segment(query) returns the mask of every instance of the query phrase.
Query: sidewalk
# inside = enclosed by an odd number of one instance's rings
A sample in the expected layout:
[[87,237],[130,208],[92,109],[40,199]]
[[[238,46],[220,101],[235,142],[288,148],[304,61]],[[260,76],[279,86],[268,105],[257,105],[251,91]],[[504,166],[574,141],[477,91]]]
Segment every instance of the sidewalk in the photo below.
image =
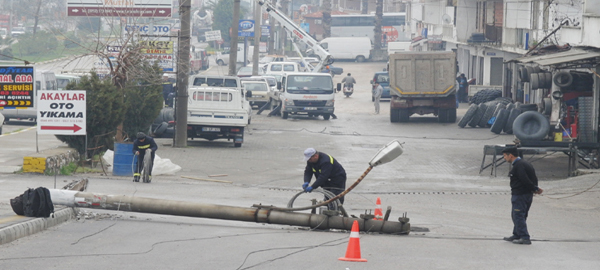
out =
[[[8,243],[22,237],[34,234],[47,228],[61,223],[67,221],[72,217],[73,209],[69,208],[64,209],[60,208],[55,209],[55,218],[46,219],[40,218],[34,218],[16,215],[12,210],[9,199],[21,194],[26,190],[21,187],[12,187],[8,185],[8,179],[16,177],[21,178],[25,176],[31,175],[31,178],[39,178],[32,174],[24,174],[20,175],[14,174],[22,169],[24,157],[44,157],[57,156],[72,150],[59,140],[53,135],[37,135],[37,148],[36,145],[36,134],[35,127],[30,127],[14,133],[3,134],[0,138],[0,143],[3,151],[0,151],[0,184],[2,187],[0,190],[0,198],[2,198],[0,205],[0,244]],[[33,188],[44,185],[52,188],[43,182],[38,185],[28,187]],[[37,181],[28,182],[27,185],[38,184]]]

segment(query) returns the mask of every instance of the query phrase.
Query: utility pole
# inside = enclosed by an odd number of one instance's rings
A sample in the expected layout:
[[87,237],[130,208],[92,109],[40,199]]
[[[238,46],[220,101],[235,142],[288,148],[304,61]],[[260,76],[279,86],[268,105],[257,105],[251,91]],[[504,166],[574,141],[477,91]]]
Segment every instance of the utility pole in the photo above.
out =
[[240,0],[234,0],[233,14],[232,25],[232,29],[230,35],[230,52],[229,67],[229,71],[228,75],[235,76],[236,74],[238,46],[238,34],[239,28],[240,6]]
[[323,18],[322,16],[323,33],[323,38],[326,38],[331,37],[331,0],[323,0],[322,9]]
[[180,6],[180,19],[181,27],[178,40],[177,73],[176,112],[175,110],[176,121],[180,124],[176,124],[176,128],[174,142],[174,147],[187,147],[187,133],[188,87],[188,74],[190,74],[190,18],[191,0],[179,0]]
[[254,47],[252,61],[253,62],[252,73],[254,76],[258,75],[258,68],[259,50],[261,34],[262,34],[261,27],[261,22],[262,18],[261,13],[261,5],[254,3],[255,11],[254,18],[255,22],[254,27],[255,27],[254,36]]

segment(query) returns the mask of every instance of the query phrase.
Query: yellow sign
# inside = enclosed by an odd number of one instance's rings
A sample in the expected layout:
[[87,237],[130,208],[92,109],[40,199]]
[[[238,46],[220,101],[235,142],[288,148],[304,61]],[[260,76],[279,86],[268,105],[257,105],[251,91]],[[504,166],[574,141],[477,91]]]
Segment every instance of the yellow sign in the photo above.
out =
[[142,49],[141,52],[145,54],[172,54],[173,52],[174,42],[172,41],[141,41],[140,44]]

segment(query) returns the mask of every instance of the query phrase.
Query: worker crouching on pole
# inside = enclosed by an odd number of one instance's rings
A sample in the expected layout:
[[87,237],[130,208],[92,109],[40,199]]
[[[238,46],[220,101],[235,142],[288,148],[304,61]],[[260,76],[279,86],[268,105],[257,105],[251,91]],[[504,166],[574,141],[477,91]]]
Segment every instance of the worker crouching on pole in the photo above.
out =
[[[320,187],[331,192],[336,195],[340,194],[345,190],[346,182],[346,172],[340,163],[330,155],[322,152],[318,152],[313,148],[309,148],[304,151],[304,159],[307,163],[304,174],[304,183],[302,187],[306,192],[310,192],[314,189]],[[314,183],[309,186],[313,175],[314,175],[316,179]],[[344,196],[338,200],[343,204],[344,200]]]

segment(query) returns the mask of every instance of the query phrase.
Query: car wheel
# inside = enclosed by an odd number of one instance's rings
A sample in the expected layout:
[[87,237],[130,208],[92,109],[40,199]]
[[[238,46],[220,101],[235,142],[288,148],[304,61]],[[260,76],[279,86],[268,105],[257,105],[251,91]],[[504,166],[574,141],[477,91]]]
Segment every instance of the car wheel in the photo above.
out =
[[217,59],[217,64],[220,66],[224,66],[225,64],[223,60],[219,59],[218,61]]
[[365,62],[366,60],[367,59],[363,56],[361,55],[356,57],[356,62]]
[[289,113],[287,112],[283,112],[282,115],[282,119],[288,119]]
[[238,148],[242,146],[242,143],[236,143],[238,142],[234,143],[234,147]]
[[329,120],[331,116],[330,114],[327,114],[323,115],[324,120]]

